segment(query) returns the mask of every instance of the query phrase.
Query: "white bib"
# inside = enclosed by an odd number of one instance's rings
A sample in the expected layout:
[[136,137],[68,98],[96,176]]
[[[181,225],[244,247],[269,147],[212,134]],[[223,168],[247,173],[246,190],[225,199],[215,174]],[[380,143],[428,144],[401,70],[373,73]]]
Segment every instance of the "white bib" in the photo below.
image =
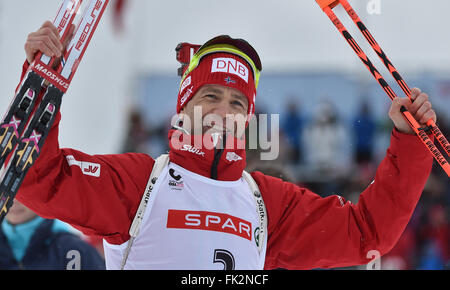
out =
[[[255,199],[247,181],[243,178],[236,181],[216,181],[191,172],[173,163],[169,163],[162,171],[152,189],[138,233],[130,249],[124,269],[193,270],[253,270],[264,269],[267,235],[263,235],[263,241],[259,241],[260,231],[260,218],[255,207]],[[120,269],[122,260],[127,248],[129,241],[121,245],[112,245],[104,241],[105,256],[107,269]],[[260,252],[258,248],[260,242],[264,243]]]

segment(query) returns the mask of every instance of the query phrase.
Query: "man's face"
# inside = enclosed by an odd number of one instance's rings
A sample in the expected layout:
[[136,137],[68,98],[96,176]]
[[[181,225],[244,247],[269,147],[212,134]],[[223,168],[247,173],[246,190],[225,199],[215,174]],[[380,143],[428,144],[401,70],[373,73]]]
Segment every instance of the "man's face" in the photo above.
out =
[[[247,118],[248,106],[248,101],[244,94],[236,89],[219,85],[204,85],[192,98],[186,105],[181,112],[183,115],[183,127],[192,134],[200,133],[201,127],[201,134],[218,132],[221,133],[232,133],[236,137],[241,137],[245,131],[245,127]],[[185,121],[187,117],[189,120]]]

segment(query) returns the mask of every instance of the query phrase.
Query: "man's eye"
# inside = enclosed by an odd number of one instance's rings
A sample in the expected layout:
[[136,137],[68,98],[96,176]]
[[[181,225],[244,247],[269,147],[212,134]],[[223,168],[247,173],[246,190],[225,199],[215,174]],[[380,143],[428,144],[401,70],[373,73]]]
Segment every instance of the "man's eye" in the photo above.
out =
[[216,99],[217,97],[218,96],[214,95],[209,94],[204,96],[207,98]]
[[232,104],[235,105],[239,106],[243,108],[244,107],[242,103],[238,101],[233,101]]

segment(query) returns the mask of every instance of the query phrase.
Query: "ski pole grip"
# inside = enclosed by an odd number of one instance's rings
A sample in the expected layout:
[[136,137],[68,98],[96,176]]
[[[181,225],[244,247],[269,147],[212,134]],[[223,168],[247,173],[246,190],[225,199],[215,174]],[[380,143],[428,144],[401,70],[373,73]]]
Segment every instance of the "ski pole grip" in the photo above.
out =
[[327,7],[333,8],[339,4],[339,0],[316,0],[317,4],[319,5],[322,10]]

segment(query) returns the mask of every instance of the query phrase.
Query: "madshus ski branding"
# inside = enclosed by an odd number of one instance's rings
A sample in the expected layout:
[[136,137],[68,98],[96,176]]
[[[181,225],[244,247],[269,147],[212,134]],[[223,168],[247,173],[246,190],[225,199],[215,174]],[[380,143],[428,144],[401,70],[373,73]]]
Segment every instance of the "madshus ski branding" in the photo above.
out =
[[53,72],[52,71],[52,70],[45,66],[39,63],[37,63],[32,66],[32,69],[40,75],[46,77],[44,78],[52,82],[55,86],[63,88],[65,90],[67,90],[69,86],[69,82],[66,80],[61,76]]

